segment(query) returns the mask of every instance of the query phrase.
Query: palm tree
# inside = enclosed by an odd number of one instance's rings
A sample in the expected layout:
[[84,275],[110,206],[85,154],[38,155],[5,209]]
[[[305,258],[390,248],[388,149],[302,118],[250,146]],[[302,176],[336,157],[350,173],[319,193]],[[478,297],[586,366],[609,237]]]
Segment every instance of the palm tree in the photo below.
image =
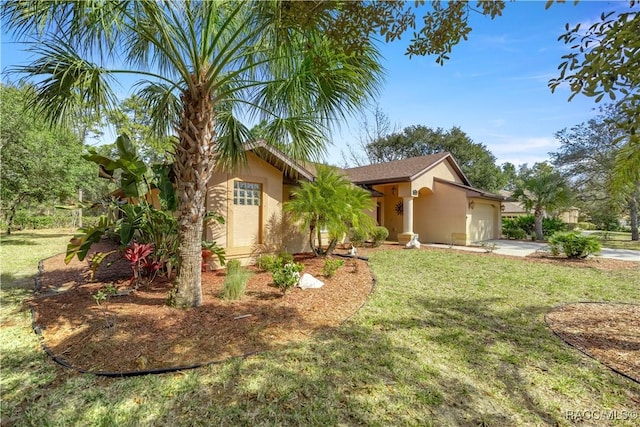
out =
[[536,239],[541,241],[543,237],[542,221],[545,212],[553,212],[560,208],[569,206],[571,199],[571,195],[569,187],[565,179],[547,163],[537,163],[531,168],[524,167],[519,173],[518,179],[516,181],[516,188],[512,196],[522,203],[527,211],[534,210]]
[[[355,186],[345,177],[328,166],[318,166],[316,180],[312,182],[304,182],[299,189],[293,193],[292,199],[284,205],[284,210],[292,214],[292,219],[299,222],[301,230],[309,230],[309,244],[316,256],[330,254],[336,246],[338,239],[352,227],[370,229],[374,224],[373,218],[366,213],[373,205],[371,196],[367,191]],[[326,251],[322,248],[322,230],[328,231],[329,241]]]
[[[179,237],[178,268],[173,291],[175,304],[181,308],[201,305],[201,243],[207,183],[214,168],[233,168],[244,160],[244,142],[250,139],[250,132],[241,120],[267,121],[265,139],[286,144],[287,153],[295,159],[318,158],[324,153],[327,130],[332,121],[356,112],[377,90],[381,73],[377,51],[368,41],[355,53],[342,50],[344,43],[327,37],[318,30],[323,17],[307,14],[302,24],[288,11],[291,3],[275,0],[260,2],[211,1],[90,1],[27,2],[17,0],[4,2],[2,16],[5,27],[28,41],[35,59],[31,64],[14,70],[36,80],[37,94],[31,105],[53,124],[72,118],[77,111],[79,97],[98,112],[115,109],[117,99],[113,89],[114,75],[133,74],[140,76],[135,92],[143,99],[157,135],[178,134],[173,163],[177,180]],[[319,8],[318,14],[331,14],[330,8]]]

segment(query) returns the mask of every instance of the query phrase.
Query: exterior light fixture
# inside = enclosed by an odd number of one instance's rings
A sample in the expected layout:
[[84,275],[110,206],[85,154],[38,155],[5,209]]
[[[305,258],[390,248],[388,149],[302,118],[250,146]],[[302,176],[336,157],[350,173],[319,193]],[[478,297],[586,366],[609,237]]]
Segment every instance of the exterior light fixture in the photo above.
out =
[[475,203],[472,199],[469,203],[469,209],[473,210],[475,206]]

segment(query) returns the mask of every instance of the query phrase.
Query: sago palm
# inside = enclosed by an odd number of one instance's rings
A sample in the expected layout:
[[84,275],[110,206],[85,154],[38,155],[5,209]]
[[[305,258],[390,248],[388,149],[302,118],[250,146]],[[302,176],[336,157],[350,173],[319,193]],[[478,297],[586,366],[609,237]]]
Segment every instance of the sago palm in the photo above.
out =
[[[249,130],[240,120],[267,121],[268,140],[283,143],[293,158],[317,158],[324,152],[326,131],[333,121],[355,111],[377,90],[380,76],[377,51],[368,43],[356,52],[344,52],[341,48],[344,44],[326,37],[318,29],[323,17],[306,15],[303,24],[286,12],[291,4],[274,0],[261,2],[208,1],[76,1],[27,2],[18,0],[4,2],[2,12],[4,26],[26,40],[35,61],[16,70],[34,80],[38,90],[32,106],[53,123],[72,118],[79,108],[78,98],[98,112],[114,108],[117,100],[114,90],[115,77],[121,74],[137,74],[141,79],[135,87],[136,93],[144,100],[158,135],[177,133],[174,164],[177,179],[179,235],[178,270],[174,285],[175,305],[182,307],[201,305],[201,244],[207,183],[214,168],[232,168],[244,159],[243,143],[250,138]],[[332,13],[326,7],[320,13]]]

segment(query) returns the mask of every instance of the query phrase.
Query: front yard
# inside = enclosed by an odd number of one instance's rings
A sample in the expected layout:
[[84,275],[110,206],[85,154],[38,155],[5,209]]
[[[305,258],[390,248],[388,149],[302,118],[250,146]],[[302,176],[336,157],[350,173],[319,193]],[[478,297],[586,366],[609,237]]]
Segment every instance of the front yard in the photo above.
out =
[[[489,254],[461,253],[444,250],[394,250],[371,253],[370,265],[377,279],[376,289],[364,307],[343,326],[275,351],[175,374],[116,379],[80,375],[57,366],[44,355],[30,327],[30,313],[22,304],[30,292],[12,285],[3,273],[0,343],[2,358],[2,425],[330,425],[637,425],[640,405],[640,385],[617,374],[558,339],[545,324],[544,315],[559,304],[582,301],[604,301],[636,303],[640,300],[640,268],[608,270],[532,262]],[[29,245],[15,246],[14,250],[35,252],[39,242],[34,237]],[[9,255],[3,247],[3,264]]]

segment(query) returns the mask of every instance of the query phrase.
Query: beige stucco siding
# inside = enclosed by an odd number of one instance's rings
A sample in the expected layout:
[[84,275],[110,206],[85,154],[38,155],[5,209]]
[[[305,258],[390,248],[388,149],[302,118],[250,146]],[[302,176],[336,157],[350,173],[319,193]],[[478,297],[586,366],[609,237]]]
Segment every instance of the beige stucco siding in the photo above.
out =
[[466,234],[466,217],[460,213],[467,210],[467,198],[465,192],[455,187],[441,183],[436,181],[433,193],[423,190],[418,197],[414,199],[414,232],[418,234],[421,242],[451,244],[452,234]]
[[[206,240],[214,240],[219,244],[224,247],[228,258],[241,258],[247,261],[249,257],[263,251],[275,251],[282,250],[283,223],[282,218],[283,186],[283,176],[281,171],[256,156],[252,152],[247,152],[247,165],[242,167],[238,171],[230,173],[214,172],[209,182],[206,206],[207,212],[213,211],[223,215],[226,224],[218,224],[212,221],[206,226],[205,234]],[[260,206],[234,205],[234,181],[260,184]],[[288,239],[300,238],[299,234],[295,237],[290,229]]]
[[463,184],[463,182],[455,170],[448,161],[444,161],[439,163],[434,167],[412,181],[410,187],[412,193],[402,194],[407,196],[414,195],[414,190],[419,191],[424,188],[428,188],[429,190],[434,191],[434,178],[437,178],[452,182]]

